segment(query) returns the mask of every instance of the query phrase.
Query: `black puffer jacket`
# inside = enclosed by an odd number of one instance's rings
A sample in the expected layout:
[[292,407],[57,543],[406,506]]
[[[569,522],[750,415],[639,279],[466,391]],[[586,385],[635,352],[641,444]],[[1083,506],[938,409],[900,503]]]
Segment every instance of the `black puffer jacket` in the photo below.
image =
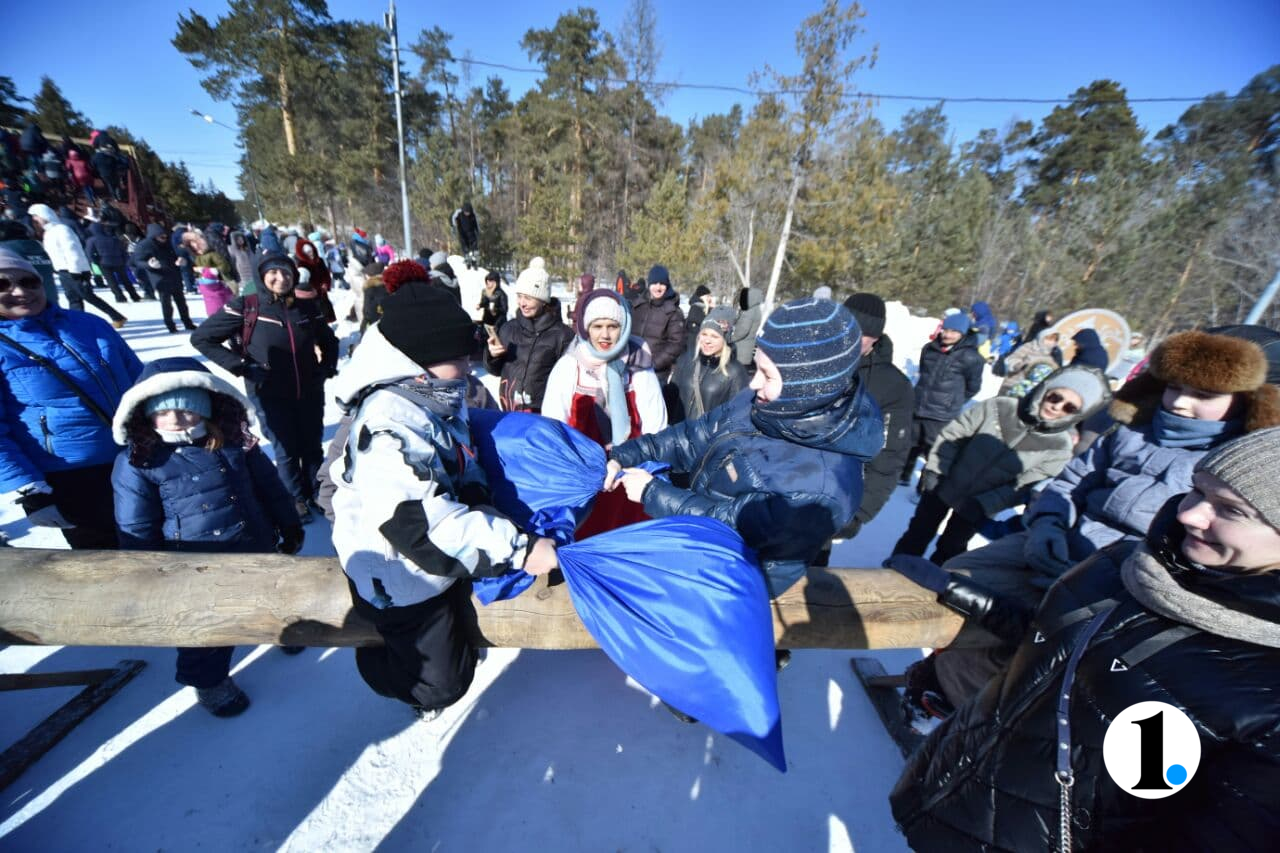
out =
[[[201,324],[191,336],[191,344],[210,360],[237,376],[243,376],[249,364],[257,364],[269,368],[265,380],[251,389],[259,395],[276,398],[299,399],[322,392],[325,380],[336,374],[338,343],[334,333],[325,322],[315,301],[295,299],[290,295],[281,297],[264,290],[258,296],[258,315],[247,353],[242,356],[223,344],[242,331],[245,296],[237,297]],[[318,360],[316,354],[317,346],[321,352]]]
[[[678,392],[678,399],[674,394],[667,398],[676,404],[668,414],[669,423],[677,423],[688,418],[696,418],[727,402],[748,386],[749,379],[744,367],[730,354],[723,373],[719,368],[720,360],[719,355],[708,357],[702,355],[695,346],[681,356],[671,374],[670,383]],[[699,380],[695,387],[694,378],[696,372]],[[701,397],[701,406],[698,405],[698,393]]]
[[[1066,663],[1089,618],[1063,624],[1073,612],[1098,612],[1120,602],[1087,646],[1076,673],[1070,709],[1074,785],[1070,792],[1074,850],[1274,850],[1280,827],[1280,656],[1275,644],[1275,623],[1280,621],[1280,572],[1249,575],[1211,572],[1187,563],[1178,550],[1182,527],[1173,536],[1153,535],[1145,547],[1123,541],[1096,553],[1063,577],[1048,593],[1010,666],[938,728],[911,758],[891,797],[894,815],[913,850],[1058,850],[1060,787],[1055,777],[1056,709]],[[1104,766],[1101,746],[1111,720],[1131,704],[1155,700],[1183,709],[1199,730],[1202,753],[1198,769],[1184,789],[1163,799],[1139,799],[1115,785]],[[1196,596],[1193,607],[1164,605],[1161,610],[1181,613],[1178,619],[1162,616],[1142,604],[1131,590],[1152,587],[1133,578],[1162,578],[1166,587]],[[1215,607],[1253,618],[1247,632],[1258,642],[1219,635]],[[1196,632],[1137,660],[1138,644],[1179,626],[1191,626]]]
[[91,260],[95,261],[101,268],[123,268],[128,260],[123,244],[119,238],[110,232],[101,223],[94,223],[90,225],[90,238],[85,245],[85,249]]
[[145,274],[154,290],[169,293],[180,292],[183,286],[182,274],[177,264],[178,256],[166,234],[165,229],[157,223],[152,223],[147,226],[146,235],[136,246],[130,260],[137,270]]
[[484,362],[489,372],[500,376],[500,400],[504,411],[527,411],[540,412],[550,372],[575,337],[573,331],[559,319],[560,313],[559,303],[553,301],[536,318],[530,319],[518,313],[516,317],[504,324],[499,332],[499,338],[506,351],[502,356],[493,357],[485,347]]
[[686,330],[684,325],[685,319],[680,309],[678,294],[669,285],[666,293],[661,300],[646,299],[634,304],[632,308],[632,335],[643,338],[649,345],[653,358],[653,367],[660,381],[666,382],[675,363],[684,349]]
[[509,307],[508,298],[500,285],[491,295],[486,289],[481,291],[479,306],[482,312],[481,323],[500,329],[508,320]]
[[878,404],[884,421],[885,441],[884,448],[865,466],[862,501],[856,517],[864,524],[876,516],[895,488],[911,445],[911,427],[915,398],[915,391],[909,380],[893,363],[893,342],[884,334],[859,363],[857,380]]
[[704,285],[699,285],[695,290],[690,298],[690,307],[685,322],[685,347],[687,352],[696,349],[696,342],[701,326],[707,315],[706,309],[703,302],[703,297],[710,295],[710,290]]
[[921,349],[919,378],[915,388],[915,417],[946,422],[955,418],[960,412],[965,402],[980,390],[985,362],[978,351],[975,335],[968,334],[945,352],[939,338],[932,340]]

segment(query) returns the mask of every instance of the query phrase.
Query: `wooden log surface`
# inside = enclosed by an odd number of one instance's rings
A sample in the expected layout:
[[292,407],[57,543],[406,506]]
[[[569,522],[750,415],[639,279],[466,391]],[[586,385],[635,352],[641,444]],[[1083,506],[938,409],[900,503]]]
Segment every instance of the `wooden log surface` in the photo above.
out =
[[[211,554],[123,551],[83,551],[0,548],[0,643],[46,645],[141,646],[303,645],[319,647],[376,645],[381,641],[371,626],[352,611],[347,582],[336,558],[246,554]],[[861,649],[939,647],[954,639],[962,618],[936,603],[932,594],[888,569],[816,569],[772,604],[776,638],[780,647]],[[581,649],[597,647],[574,610],[566,584],[549,587],[543,578],[517,599],[477,606],[476,643],[489,646],[543,649]]]

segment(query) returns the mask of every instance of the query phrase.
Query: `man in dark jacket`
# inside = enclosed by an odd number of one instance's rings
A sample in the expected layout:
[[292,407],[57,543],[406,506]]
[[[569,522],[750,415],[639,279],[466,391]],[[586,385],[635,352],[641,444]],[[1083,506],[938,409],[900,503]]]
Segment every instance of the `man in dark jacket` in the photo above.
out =
[[686,340],[686,350],[696,349],[696,339],[709,312],[706,301],[710,294],[709,288],[705,285],[699,285],[694,291],[690,298],[689,309],[685,322]]
[[103,275],[117,302],[126,302],[124,295],[127,291],[133,302],[141,301],[125,271],[125,266],[128,261],[122,242],[101,223],[94,223],[90,225],[90,238],[85,246],[89,259],[97,264]]
[[[323,459],[324,381],[337,373],[338,342],[313,300],[294,299],[297,269],[290,258],[280,253],[266,253],[258,262],[258,276],[263,288],[259,294],[234,299],[202,324],[191,337],[192,346],[232,374],[245,377],[247,389],[259,411],[259,421],[272,444],[281,479],[294,497],[299,515],[305,524],[311,519],[310,506],[315,497],[318,471]],[[239,333],[248,338],[240,353],[223,344]]]
[[857,375],[858,384],[865,388],[880,407],[885,429],[885,447],[864,467],[862,500],[855,518],[841,533],[841,538],[854,538],[863,526],[874,518],[889,498],[910,452],[915,391],[907,377],[893,363],[893,342],[884,334],[885,303],[880,297],[870,293],[854,293],[844,303],[857,320],[862,331],[862,355]]
[[453,213],[451,221],[460,244],[462,254],[468,269],[478,269],[478,252],[479,230],[477,218],[470,201],[465,201],[460,208]]
[[519,411],[540,413],[548,377],[552,369],[574,338],[574,332],[560,320],[559,303],[551,301],[549,276],[542,266],[533,266],[520,272],[514,287],[518,308],[516,317],[503,325],[496,340],[489,339],[483,361],[489,372],[500,376],[500,400],[504,411]]
[[48,144],[35,120],[28,119],[21,134],[19,146],[27,159],[28,167],[34,169],[40,169],[40,159],[48,148]]
[[917,457],[928,453],[943,426],[960,414],[965,403],[981,389],[985,361],[978,352],[976,339],[969,331],[970,322],[967,314],[957,313],[946,317],[937,336],[922,348],[919,365],[919,378],[915,388],[915,407],[911,435],[911,448],[901,470],[901,484],[910,484]]
[[178,255],[174,250],[163,226],[152,222],[147,228],[146,234],[135,249],[131,261],[135,268],[145,272],[151,287],[160,298],[164,323],[171,334],[178,332],[173,320],[173,309],[176,302],[179,315],[186,329],[193,330],[197,327],[191,320],[185,299]]
[[647,276],[649,299],[632,304],[632,333],[648,342],[653,358],[653,367],[661,383],[666,383],[672,368],[684,349],[686,331],[677,293],[671,286],[667,269],[661,265],[654,265]]

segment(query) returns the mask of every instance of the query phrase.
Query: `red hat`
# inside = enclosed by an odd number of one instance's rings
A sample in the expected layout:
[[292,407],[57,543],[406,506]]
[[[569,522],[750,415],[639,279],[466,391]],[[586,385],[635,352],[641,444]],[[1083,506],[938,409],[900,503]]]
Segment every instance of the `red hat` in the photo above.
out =
[[389,265],[382,274],[382,281],[388,293],[394,293],[405,284],[417,281],[426,283],[430,281],[429,273],[423,266],[415,261],[403,260]]

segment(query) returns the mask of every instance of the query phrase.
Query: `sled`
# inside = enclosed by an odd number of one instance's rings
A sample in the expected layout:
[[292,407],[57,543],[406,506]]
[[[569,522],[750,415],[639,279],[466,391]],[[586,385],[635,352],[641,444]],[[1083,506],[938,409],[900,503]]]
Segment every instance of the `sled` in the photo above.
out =
[[868,657],[855,656],[850,659],[852,669],[868,696],[887,733],[898,747],[904,758],[909,757],[926,737],[912,729],[902,704],[902,694],[899,689],[905,686],[905,675],[888,675],[879,661]]

